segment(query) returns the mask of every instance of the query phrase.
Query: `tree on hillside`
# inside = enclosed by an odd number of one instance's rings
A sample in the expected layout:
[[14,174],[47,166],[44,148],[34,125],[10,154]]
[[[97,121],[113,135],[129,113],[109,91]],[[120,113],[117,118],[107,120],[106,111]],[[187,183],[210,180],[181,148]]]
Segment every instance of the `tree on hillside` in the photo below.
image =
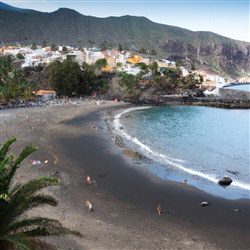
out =
[[106,59],[102,59],[98,60],[95,64],[89,64],[84,61],[81,68],[78,63],[68,59],[62,62],[58,61],[53,62],[48,66],[48,70],[49,82],[52,88],[56,91],[58,96],[67,96],[72,97],[76,96],[89,95],[98,88],[102,88],[102,89],[107,87],[107,81],[101,77],[101,73],[100,68],[106,66]]
[[157,54],[155,50],[154,49],[150,51],[150,54],[154,56]]
[[163,72],[162,72],[164,75],[167,83],[171,85],[171,86],[175,88],[179,86],[180,84],[181,86],[182,72],[180,68],[167,68],[166,70],[165,68]]
[[140,72],[137,74],[138,78],[142,78],[141,77],[149,72],[148,68],[149,68],[145,63],[141,62],[140,63],[136,63],[135,66],[135,67],[139,67],[140,68]]
[[104,68],[107,66],[107,62],[106,58],[101,58],[103,59],[99,59],[95,62],[95,66],[99,69]]
[[22,60],[26,58],[22,55],[22,54],[18,53],[16,56],[17,59]]
[[12,154],[7,155],[11,145],[17,139],[12,137],[4,144],[0,151],[0,249],[8,249],[12,246],[19,250],[33,250],[35,249],[33,241],[34,237],[65,234],[71,233],[81,237],[80,233],[72,231],[62,226],[60,222],[56,220],[44,217],[37,217],[27,218],[23,217],[23,214],[33,208],[44,205],[56,206],[58,203],[54,197],[48,195],[38,194],[37,192],[46,187],[51,186],[57,186],[60,181],[56,178],[43,177],[38,179],[32,180],[25,184],[18,183],[13,186],[13,178],[22,161],[33,152],[37,150],[38,148],[31,145],[26,147],[21,153],[18,158],[14,161],[14,155]]
[[32,50],[36,50],[37,48],[37,47],[36,43],[33,43],[31,47]]
[[123,51],[123,47],[121,43],[119,43],[118,46],[118,50],[119,52]]
[[68,53],[68,50],[66,46],[63,46],[62,51],[63,55],[64,54]]
[[67,96],[71,97],[78,96],[80,95],[81,73],[81,69],[78,63],[68,59],[62,62],[58,61],[56,61],[50,64],[48,68],[49,82],[52,88],[56,91],[58,96]]
[[182,82],[184,88],[189,89],[194,89],[201,84],[202,84],[203,80],[202,76],[197,76],[193,74],[188,74],[187,76],[183,77],[181,82]]
[[101,42],[99,46],[101,49],[102,50],[107,50],[108,49],[108,45],[107,41],[102,41],[104,42]]
[[94,44],[94,42],[90,40],[88,40],[88,44],[90,48],[92,48]]
[[149,67],[151,69],[153,77],[154,76],[158,75],[158,66],[157,62],[153,62]]
[[190,71],[191,70],[193,71],[196,70],[196,65],[193,63],[191,63]]
[[123,46],[123,50],[130,50],[130,47],[128,42],[124,42]]
[[10,71],[11,72],[13,69],[13,60],[11,56],[9,55],[10,56],[5,56],[1,57],[0,64],[0,74],[1,80],[7,78]]
[[135,66],[139,66],[142,71],[147,71],[148,69],[148,67],[145,63],[141,62],[136,64],[135,65]]
[[51,46],[51,51],[56,51],[58,48],[53,42]]
[[1,89],[0,91],[2,91],[4,98],[7,101],[15,101],[19,99],[25,100],[29,99],[34,96],[32,92],[32,91],[35,87],[35,83],[33,82],[28,82],[23,78],[20,70],[15,70],[10,73],[10,74],[8,78],[4,81],[4,85]]
[[125,72],[118,72],[117,74],[119,81],[119,82],[121,85],[126,87],[126,93],[130,94],[134,94],[137,95],[137,91],[139,88],[137,81],[138,81],[137,77],[131,74],[129,74]]
[[10,55],[6,57],[2,57],[0,61],[0,91],[1,99],[5,99],[7,101],[15,101],[19,99],[25,100],[29,99],[33,96],[32,92],[35,88],[36,83],[26,81],[22,73],[22,71],[13,67],[13,59]]
[[45,41],[46,40],[42,41],[41,45],[43,49],[44,48],[47,46],[47,42]]
[[82,78],[80,90],[81,94],[87,94],[87,95],[92,93],[95,88],[97,81],[97,76],[96,72],[95,65],[89,65],[88,63],[84,62],[83,61],[82,68]]
[[139,49],[138,53],[139,51],[139,53],[146,54],[146,49],[142,48],[140,49]]
[[175,62],[175,66],[178,68],[181,67],[182,61],[181,59],[177,59]]

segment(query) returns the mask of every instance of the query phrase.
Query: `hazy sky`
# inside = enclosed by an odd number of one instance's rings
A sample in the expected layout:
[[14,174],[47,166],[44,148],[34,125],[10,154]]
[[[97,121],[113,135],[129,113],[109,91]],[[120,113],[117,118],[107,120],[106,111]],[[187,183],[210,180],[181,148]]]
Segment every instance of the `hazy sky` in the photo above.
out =
[[250,42],[250,5],[249,0],[171,0],[115,0],[111,1],[105,0],[88,0],[90,1],[78,0],[59,1],[53,0],[4,0],[3,2],[15,7],[32,9],[44,12],[52,12],[61,7],[66,7],[75,10],[84,15],[87,15],[99,17],[120,16],[126,15],[139,16],[144,16],[154,22],[164,24],[176,26],[194,31],[210,31],[234,39]]

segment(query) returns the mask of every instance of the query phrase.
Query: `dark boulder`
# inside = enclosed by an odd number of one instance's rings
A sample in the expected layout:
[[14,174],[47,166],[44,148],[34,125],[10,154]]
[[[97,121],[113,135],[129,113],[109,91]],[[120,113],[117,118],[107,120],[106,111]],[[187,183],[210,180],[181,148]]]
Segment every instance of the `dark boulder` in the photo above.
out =
[[223,186],[228,186],[232,183],[232,179],[230,177],[224,176],[226,177],[222,177],[224,178],[220,180],[219,181],[218,183]]

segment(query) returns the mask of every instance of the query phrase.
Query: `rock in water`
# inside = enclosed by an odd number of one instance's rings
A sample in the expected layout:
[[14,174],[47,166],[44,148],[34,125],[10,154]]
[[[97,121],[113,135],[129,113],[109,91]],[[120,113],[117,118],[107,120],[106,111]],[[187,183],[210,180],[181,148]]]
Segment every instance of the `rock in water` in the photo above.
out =
[[229,186],[232,182],[233,181],[230,177],[224,176],[226,177],[222,177],[224,178],[220,180],[219,181],[218,183],[223,186]]

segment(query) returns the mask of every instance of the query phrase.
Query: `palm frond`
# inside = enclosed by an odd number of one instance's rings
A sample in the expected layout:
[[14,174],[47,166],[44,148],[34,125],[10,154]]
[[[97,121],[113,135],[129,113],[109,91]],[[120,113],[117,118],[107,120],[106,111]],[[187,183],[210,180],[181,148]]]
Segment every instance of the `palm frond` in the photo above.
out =
[[38,150],[38,147],[32,146],[34,145],[30,145],[28,146],[24,149],[16,160],[13,165],[15,167],[19,167],[19,166],[24,159],[29,155],[34,152]]
[[32,237],[43,236],[59,235],[68,234],[72,234],[79,237],[83,237],[83,235],[76,231],[73,231],[67,228],[63,227],[59,227],[58,225],[54,224],[50,224],[48,225],[41,225],[39,226],[35,229],[25,232],[25,235]]
[[25,235],[34,237],[39,236],[59,235],[64,234],[73,234],[81,237],[84,236],[79,233],[80,232],[73,231],[67,228],[63,227],[61,223],[57,220],[44,217],[35,217],[33,218],[32,218],[20,221],[13,224],[9,227],[9,230],[13,231],[19,231],[25,234]]
[[[0,199],[0,237],[1,238],[1,235],[7,226],[8,224],[8,213],[9,203],[4,199]],[[1,243],[1,239],[0,238],[0,240]]]
[[38,149],[37,147],[31,145],[29,146],[28,146],[24,149],[16,160],[13,164],[11,168],[6,177],[6,179],[1,187],[2,191],[6,193],[8,190],[12,179],[17,169],[23,160],[30,154]]
[[14,157],[14,156],[15,155],[11,154],[10,155],[1,161],[0,162],[0,174],[4,174],[4,172],[2,171],[6,170],[6,169],[8,166],[12,161]]
[[47,205],[56,206],[58,205],[58,201],[53,197],[48,195],[35,195],[37,196],[33,196],[27,199],[25,198],[21,200],[12,199],[10,200],[9,209],[10,220],[13,221],[20,215],[25,212],[33,208],[43,205]]
[[0,162],[2,162],[6,155],[9,150],[10,145],[17,140],[15,139],[17,138],[11,137],[3,146],[0,151]]
[[23,233],[14,233],[6,235],[5,234],[4,238],[0,239],[0,240],[8,242],[15,247],[16,250],[34,250],[32,243],[27,235]]
[[18,184],[15,184],[13,188],[12,188],[10,192],[9,190],[9,196],[11,197],[15,195],[13,194],[17,193],[15,192],[19,190],[22,185],[21,183],[16,183]]
[[76,231],[69,230],[68,228],[62,227],[59,228],[58,226],[50,224],[48,227],[44,226],[39,226],[35,229],[25,232],[25,235],[32,237],[43,236],[59,235],[68,234],[72,234],[78,237],[83,237],[83,235]]
[[[9,226],[8,231],[15,231],[21,228],[27,228],[31,226],[38,225],[45,223],[58,223],[60,224],[57,220],[45,217],[33,217],[31,218],[22,220],[14,223]],[[25,231],[24,229],[23,231]]]
[[36,192],[43,188],[50,186],[55,186],[59,184],[59,179],[52,177],[43,177],[36,179],[32,180],[27,183],[22,185],[23,186],[19,186],[19,190],[15,187],[14,193],[12,189],[11,192],[14,195],[11,198],[9,205],[9,211],[10,209],[9,216],[12,218],[9,220],[14,221],[17,216],[22,214],[25,211],[37,206],[42,205],[43,200],[45,205],[46,204],[57,206],[57,202],[54,198],[49,196],[41,195],[34,196],[35,192]]
[[9,187],[10,185],[10,183],[17,169],[23,160],[29,155],[33,152],[39,149],[37,148],[39,147],[36,147],[32,145],[28,146],[21,152],[21,153],[14,163],[8,175],[8,177],[7,181],[5,185],[5,186],[6,191]]
[[30,205],[31,203],[30,207],[35,207],[41,205],[47,205],[56,206],[58,205],[58,201],[52,196],[47,195],[43,195],[39,194],[40,195],[32,196],[29,200]]
[[38,149],[38,148],[31,145],[26,147],[15,161],[13,161],[14,157],[11,153],[7,158],[6,155],[9,150],[10,146],[16,139],[12,136],[0,150],[0,195],[7,199],[0,199],[0,249],[7,242],[13,246],[18,250],[33,250],[34,248],[30,237],[52,235],[69,234],[73,234],[77,236],[83,236],[78,232],[76,232],[62,226],[62,224],[57,220],[39,217],[18,221],[20,215],[32,208],[43,205],[49,205],[56,206],[58,203],[54,197],[48,195],[36,194],[39,190],[49,186],[57,186],[59,183],[59,179],[51,177],[44,177],[32,180],[25,184],[18,183],[10,190],[10,185],[12,180],[17,169],[25,158],[30,154]]
[[14,157],[14,155],[10,154],[9,156],[5,158],[1,161],[0,162],[0,194],[7,193],[7,191],[5,187],[6,182],[8,177],[8,173],[11,167],[11,164]]
[[13,197],[14,198],[22,199],[26,197],[26,198],[30,197],[36,192],[42,189],[43,188],[50,186],[56,186],[59,184],[59,180],[58,178],[50,177],[42,177],[30,181],[27,183],[22,185],[15,193]]

